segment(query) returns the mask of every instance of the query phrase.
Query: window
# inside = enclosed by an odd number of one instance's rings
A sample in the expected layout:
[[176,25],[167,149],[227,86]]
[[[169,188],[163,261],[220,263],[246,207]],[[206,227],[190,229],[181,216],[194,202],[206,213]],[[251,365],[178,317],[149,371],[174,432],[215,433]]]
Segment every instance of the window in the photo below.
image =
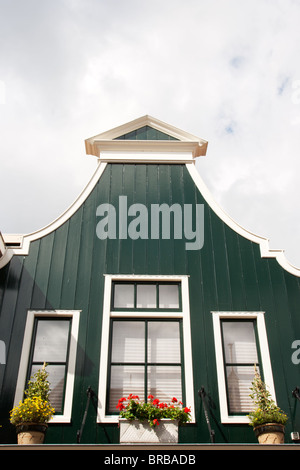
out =
[[98,422],[118,422],[118,412],[116,406],[120,397],[135,394],[145,401],[150,394],[161,400],[168,401],[174,396],[192,408],[192,422],[194,422],[194,393],[192,367],[188,282],[188,276],[169,276],[105,275],[105,283],[100,360],[100,371],[98,397]]
[[44,362],[47,363],[47,371],[49,374],[48,379],[50,383],[51,392],[49,397],[52,405],[55,409],[55,412],[61,414],[62,410],[67,371],[67,363],[70,335],[71,319],[67,317],[57,319],[36,317],[34,328],[35,336],[33,340],[32,357],[28,370],[28,379],[43,366]]
[[223,423],[248,423],[247,414],[252,410],[252,402],[249,396],[251,392],[250,389],[254,376],[254,366],[256,365],[268,386],[271,393],[275,399],[274,388],[266,333],[263,312],[213,312],[213,320],[217,366],[220,407],[221,411],[221,419]]
[[173,396],[182,401],[182,372],[180,331],[181,327],[179,320],[125,320],[113,319],[112,324],[112,330],[110,376],[110,380],[108,404],[108,410],[111,414],[116,412],[116,406],[120,397],[127,396],[131,393],[138,395],[140,399],[145,400],[150,393],[161,401],[170,401]]
[[225,375],[227,390],[229,414],[233,414],[250,413],[252,401],[249,396],[251,384],[254,377],[254,367],[255,363],[259,367],[256,341],[255,334],[255,322],[250,320],[221,320],[223,345]]
[[73,393],[79,319],[80,311],[29,311],[26,325],[16,392],[15,397],[15,405],[23,398],[23,392],[27,382],[32,375],[46,362],[51,391],[50,396],[51,403],[55,409],[55,415],[50,422],[70,422]]
[[180,302],[179,283],[160,283],[128,282],[123,283],[115,282],[113,286],[112,305],[113,309],[180,309]]

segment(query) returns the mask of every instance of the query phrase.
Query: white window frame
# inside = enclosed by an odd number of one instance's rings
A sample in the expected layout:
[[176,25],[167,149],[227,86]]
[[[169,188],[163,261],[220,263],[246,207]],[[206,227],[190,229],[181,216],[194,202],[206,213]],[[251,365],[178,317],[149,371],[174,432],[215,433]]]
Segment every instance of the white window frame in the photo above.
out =
[[[118,423],[118,415],[110,415],[106,414],[107,383],[108,375],[109,342],[110,328],[110,319],[115,317],[122,318],[165,318],[174,319],[178,318],[182,319],[183,325],[183,342],[185,385],[185,393],[186,401],[185,405],[191,408],[191,423],[195,423],[194,389],[192,365],[191,331],[190,322],[189,292],[188,281],[188,276],[163,276],[141,275],[105,275],[104,297],[102,327],[102,334],[100,356],[100,366],[98,396],[98,405],[97,422],[106,423]],[[111,301],[112,285],[113,281],[124,281],[143,282],[148,281],[155,282],[179,282],[181,285],[181,305],[182,307],[180,311],[171,311],[166,310],[156,311],[149,310],[141,311],[115,311],[111,310]]]
[[22,350],[16,389],[14,402],[14,406],[18,405],[19,401],[23,399],[24,391],[26,384],[26,378],[29,362],[30,351],[31,349],[33,337],[33,331],[35,318],[47,318],[51,319],[60,318],[72,318],[70,337],[69,354],[67,366],[67,372],[65,394],[62,414],[55,414],[49,423],[67,423],[71,422],[71,417],[73,397],[75,372],[77,346],[80,314],[81,311],[77,310],[49,310],[45,311],[41,310],[37,311],[30,310],[28,311]]
[[249,423],[249,418],[245,415],[230,415],[228,411],[227,396],[226,382],[225,378],[224,361],[222,342],[221,324],[221,320],[225,319],[240,320],[249,319],[256,320],[258,339],[261,357],[264,379],[270,393],[276,403],[276,400],[274,384],[270,357],[264,316],[265,312],[251,312],[246,311],[242,312],[211,312],[213,317],[213,324],[217,372],[220,408],[221,422],[225,424],[238,424]]

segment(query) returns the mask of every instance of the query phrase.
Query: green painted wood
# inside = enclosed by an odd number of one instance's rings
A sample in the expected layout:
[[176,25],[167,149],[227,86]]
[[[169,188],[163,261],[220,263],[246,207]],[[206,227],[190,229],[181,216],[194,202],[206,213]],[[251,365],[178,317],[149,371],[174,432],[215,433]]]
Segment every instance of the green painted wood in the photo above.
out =
[[[300,426],[300,408],[291,395],[291,390],[300,383],[300,367],[291,362],[292,342],[300,338],[300,280],[283,270],[274,259],[261,259],[259,246],[240,236],[222,222],[206,203],[194,184],[184,165],[108,164],[99,182],[78,211],[57,230],[31,244],[28,257],[15,257],[0,273],[0,339],[7,341],[8,357],[6,366],[0,369],[2,384],[0,400],[0,410],[3,427],[0,431],[1,442],[14,442],[15,437],[8,423],[8,411],[12,407],[27,313],[27,309],[81,309],[76,368],[72,425],[51,425],[47,437],[48,442],[75,443],[77,431],[80,427],[86,403],[86,391],[89,385],[97,392],[98,385],[101,338],[104,273],[189,275],[189,281],[195,403],[198,423],[180,430],[180,442],[210,442],[198,391],[203,385],[215,404],[214,414],[216,422],[220,422],[216,370],[216,363],[211,310],[264,311],[278,403],[292,417],[286,434]],[[99,240],[96,234],[97,217],[96,210],[100,204],[109,203],[118,208],[120,196],[126,196],[128,207],[134,204],[144,204],[150,213],[152,204],[204,204],[204,247],[197,251],[186,251],[185,240],[130,239]],[[82,443],[118,443],[118,428],[114,425],[105,426],[96,423],[95,409],[90,405]],[[252,431],[248,426],[226,426],[213,422],[218,442],[255,442]],[[154,138],[149,129],[140,129],[136,134],[125,138]]]
[[82,206],[69,221],[69,229],[67,241],[65,248],[64,269],[62,286],[61,291],[61,298],[60,307],[62,310],[67,309],[70,304],[75,304],[75,300],[77,284],[77,278],[79,259],[81,235],[83,207]]
[[47,292],[50,270],[54,237],[54,232],[46,237],[40,239],[39,248],[39,252],[37,260],[36,272],[35,277],[36,281],[33,288],[33,291],[31,307],[33,309],[37,309],[41,308],[45,309],[49,309],[53,308],[47,299]]
[[51,261],[51,265],[49,275],[47,293],[47,297],[49,305],[61,305],[61,296],[62,286],[64,275],[64,271],[66,251],[68,236],[69,222],[67,222],[55,231],[55,236],[53,242],[52,254]]
[[[148,165],[147,170],[147,179],[146,183],[147,193],[147,205],[149,211],[152,204],[158,204],[160,200],[159,197],[159,165]],[[156,239],[149,237],[145,248],[146,250],[147,256],[146,260],[145,271],[150,274],[160,274],[160,267],[159,263],[160,255],[160,241]]]
[[160,131],[151,127],[151,126],[146,125],[141,128],[138,129],[127,133],[116,138],[115,140],[179,140],[174,137]]

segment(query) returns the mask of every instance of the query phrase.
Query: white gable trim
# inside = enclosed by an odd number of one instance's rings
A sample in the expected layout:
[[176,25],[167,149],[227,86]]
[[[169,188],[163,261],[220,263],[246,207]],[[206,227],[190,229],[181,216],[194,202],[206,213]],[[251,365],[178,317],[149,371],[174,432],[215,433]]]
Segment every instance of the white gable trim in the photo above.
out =
[[99,162],[97,169],[86,187],[74,202],[67,210],[51,223],[45,227],[29,234],[16,236],[17,235],[7,235],[3,234],[4,241],[7,243],[17,241],[20,246],[14,246],[11,248],[7,248],[5,254],[0,260],[0,269],[9,262],[13,255],[28,255],[31,242],[41,238],[51,233],[62,225],[80,208],[94,188],[98,181],[101,177],[106,167],[106,163]]
[[269,249],[269,239],[256,235],[242,227],[237,223],[217,204],[199,174],[195,166],[196,165],[187,164],[186,166],[194,182],[202,195],[211,208],[221,220],[225,223],[237,233],[249,240],[260,245],[261,258],[275,258],[277,261],[285,270],[294,275],[300,277],[300,269],[290,264],[286,257],[285,258],[284,250],[276,249]]

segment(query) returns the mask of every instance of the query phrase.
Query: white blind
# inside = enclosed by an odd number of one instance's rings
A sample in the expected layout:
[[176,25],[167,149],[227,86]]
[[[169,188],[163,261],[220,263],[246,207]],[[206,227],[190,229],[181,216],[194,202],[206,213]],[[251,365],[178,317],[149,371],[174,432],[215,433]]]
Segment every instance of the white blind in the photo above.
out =
[[41,364],[45,362],[48,364],[46,370],[48,373],[48,379],[51,391],[49,397],[51,404],[55,409],[56,413],[62,412],[64,388],[66,373],[66,362],[67,358],[69,334],[70,319],[59,319],[61,320],[51,319],[47,320],[39,319],[37,325],[33,356],[33,362],[31,370],[31,377],[41,368]]
[[[120,398],[129,394],[138,395],[143,401],[145,397],[145,379],[147,383],[147,395],[151,394],[161,401],[169,401],[174,397],[182,401],[181,357],[180,344],[180,325],[178,321],[129,321],[115,320],[113,323],[110,384],[109,407],[109,412],[116,412],[116,406]],[[147,340],[147,358],[145,358],[145,350]]]
[[69,320],[38,320],[35,344],[33,358],[33,362],[65,362],[67,353],[68,338],[69,332],[69,327],[70,323]]
[[223,322],[223,332],[225,355],[225,363],[257,363],[258,361],[253,322]]
[[148,387],[148,393],[152,394],[156,398],[164,402],[170,402],[173,397],[176,397],[180,402],[182,399],[181,366],[149,366],[148,369],[147,381]]
[[159,286],[159,308],[179,308],[179,289],[177,284],[171,285],[166,284],[166,285],[162,284],[160,285]]
[[229,407],[230,413],[246,413],[250,412],[253,407],[253,403],[249,396],[251,392],[250,389],[254,376],[254,368],[250,366],[227,366],[226,369],[227,377],[227,381],[229,400]]
[[162,321],[160,322],[149,322],[148,325],[148,362],[155,363],[180,363],[180,339],[179,322],[166,322]]
[[134,308],[134,285],[132,284],[115,284],[114,289],[114,308]]
[[254,366],[258,361],[257,347],[255,338],[254,325],[253,321],[224,321],[222,326],[223,328],[223,338],[225,355],[227,384],[229,407],[230,413],[248,413],[253,408],[252,401],[249,396],[251,392],[250,388],[254,377]]
[[141,400],[145,400],[144,393],[144,366],[131,366],[128,365],[124,366],[111,366],[111,381],[110,386],[109,409],[110,412],[117,412],[116,408],[118,401],[121,397],[128,397],[129,394],[138,395]]
[[[51,405],[55,408],[55,412],[57,413],[62,411],[62,407],[64,387],[66,367],[65,365],[47,365],[46,369],[49,374],[48,379],[50,386],[50,391],[49,398]],[[31,372],[32,375],[36,373],[41,367],[37,365],[33,365]]]
[[126,363],[133,362],[145,362],[145,323],[140,321],[114,321],[113,324],[112,353],[112,362]]
[[156,300],[157,292],[156,285],[154,284],[137,284],[137,300],[136,307],[139,308],[156,308],[157,304],[157,298]]

